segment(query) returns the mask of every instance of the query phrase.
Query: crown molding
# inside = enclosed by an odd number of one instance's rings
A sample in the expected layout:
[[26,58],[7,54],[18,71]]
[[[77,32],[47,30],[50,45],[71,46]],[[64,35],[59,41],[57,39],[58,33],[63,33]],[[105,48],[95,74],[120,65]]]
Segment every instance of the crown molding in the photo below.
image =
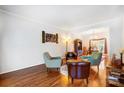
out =
[[67,32],[69,30],[61,28],[57,26],[49,24],[45,22],[40,23],[42,22],[40,20],[40,22],[37,20],[33,18],[29,18],[25,16],[14,13],[3,9],[0,9],[0,12],[5,14],[13,16],[27,21],[40,25],[43,27],[47,27],[46,26],[54,28],[60,30]]
[[111,22],[115,20],[122,19],[123,15],[121,16],[120,16],[106,20],[95,23],[86,25],[76,27],[71,30],[75,30],[82,29],[84,28],[93,27],[97,25],[102,24],[109,22]]

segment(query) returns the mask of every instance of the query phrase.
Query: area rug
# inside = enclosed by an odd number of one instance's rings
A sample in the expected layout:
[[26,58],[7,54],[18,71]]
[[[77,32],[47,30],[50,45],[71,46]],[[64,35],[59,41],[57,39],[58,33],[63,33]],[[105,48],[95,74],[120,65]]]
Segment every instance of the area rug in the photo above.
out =
[[68,76],[68,69],[66,64],[64,65],[62,65],[60,69],[60,73],[63,75]]

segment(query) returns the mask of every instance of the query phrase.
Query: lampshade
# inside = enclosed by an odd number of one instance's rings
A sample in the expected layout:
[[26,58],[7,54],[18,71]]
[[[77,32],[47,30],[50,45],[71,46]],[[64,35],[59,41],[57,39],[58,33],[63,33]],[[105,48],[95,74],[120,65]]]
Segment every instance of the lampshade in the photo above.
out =
[[63,38],[65,42],[68,42],[71,38],[68,36],[64,36]]
[[124,48],[121,48],[120,51],[120,53],[124,53]]

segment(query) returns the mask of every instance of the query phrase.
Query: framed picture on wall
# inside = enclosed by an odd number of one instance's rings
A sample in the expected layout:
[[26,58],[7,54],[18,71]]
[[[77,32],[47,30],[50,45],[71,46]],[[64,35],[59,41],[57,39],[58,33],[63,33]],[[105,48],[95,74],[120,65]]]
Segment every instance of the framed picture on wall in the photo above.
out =
[[54,43],[58,43],[58,34],[56,33],[57,34],[45,33],[45,31],[42,31],[42,43],[50,42]]

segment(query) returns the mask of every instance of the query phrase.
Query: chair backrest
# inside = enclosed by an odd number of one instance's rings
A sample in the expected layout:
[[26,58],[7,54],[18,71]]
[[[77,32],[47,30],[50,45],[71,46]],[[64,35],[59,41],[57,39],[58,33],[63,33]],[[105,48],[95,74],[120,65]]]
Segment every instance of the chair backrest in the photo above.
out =
[[48,52],[44,52],[46,53],[43,53],[43,57],[45,61],[52,59],[51,58],[50,54]]
[[79,79],[88,78],[89,77],[90,69],[90,62],[79,62],[75,63],[77,62],[72,63],[74,62],[70,63],[72,62],[68,63],[70,62],[67,63],[68,69],[68,75],[72,77],[72,78]]
[[92,52],[91,56],[96,60],[103,58],[102,57],[102,53],[100,52]]

